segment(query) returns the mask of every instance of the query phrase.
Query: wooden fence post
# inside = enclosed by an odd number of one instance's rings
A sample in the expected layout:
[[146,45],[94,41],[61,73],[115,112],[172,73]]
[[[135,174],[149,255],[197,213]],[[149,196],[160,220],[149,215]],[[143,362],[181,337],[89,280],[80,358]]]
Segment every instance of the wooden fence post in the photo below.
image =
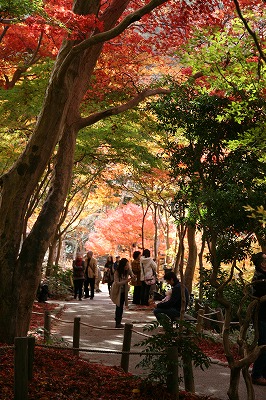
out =
[[73,354],[79,356],[79,352],[78,347],[79,349],[80,335],[80,317],[76,317],[74,318],[73,335],[73,348],[77,349],[78,350],[73,350]]
[[[205,318],[203,322],[204,327],[206,330],[210,330],[211,328],[212,322],[208,319]],[[210,306],[206,304],[204,308],[205,314],[207,314],[207,318],[210,318],[210,315],[209,315],[212,311],[213,310],[209,307]]]
[[178,366],[178,349],[175,345],[174,347],[170,347],[166,349],[167,357],[168,360],[167,365],[167,381],[166,383],[168,392],[174,395],[175,395],[175,399],[178,400],[179,398],[179,387]]
[[14,363],[14,400],[28,400],[28,337],[17,337],[14,342],[15,346]]
[[51,312],[46,310],[44,316],[44,341],[47,342],[50,340],[51,321]]
[[[131,341],[133,325],[134,324],[126,323],[124,329],[124,335],[123,342],[122,351],[127,352],[129,352],[131,347]],[[129,353],[125,354],[126,353],[122,353],[121,360],[121,368],[126,372],[128,372],[129,364]]]
[[184,379],[185,389],[186,391],[191,393],[195,393],[194,372],[193,374],[192,360],[191,356],[185,353],[184,353],[182,357],[183,363],[183,369]]
[[198,332],[202,332],[203,328],[203,323],[204,309],[199,309],[198,312],[197,320],[196,331]]
[[34,357],[35,341],[35,337],[31,336],[29,337],[28,338],[28,380],[31,381],[33,377],[33,367]]
[[217,321],[219,321],[218,326],[220,327],[218,328],[220,333],[222,333],[223,329],[224,318],[222,309],[220,308],[215,309],[217,310]]

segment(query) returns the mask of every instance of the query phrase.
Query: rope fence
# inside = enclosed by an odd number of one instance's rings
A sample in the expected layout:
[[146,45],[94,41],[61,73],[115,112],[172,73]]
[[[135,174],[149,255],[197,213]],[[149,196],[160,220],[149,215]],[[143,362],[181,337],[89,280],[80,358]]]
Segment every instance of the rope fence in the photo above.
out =
[[[178,363],[178,352],[176,347],[167,348],[165,353],[160,352],[134,351],[131,350],[132,333],[148,338],[151,336],[134,329],[132,323],[126,323],[124,328],[109,328],[96,326],[81,322],[79,317],[75,317],[73,321],[62,320],[51,314],[50,310],[44,312],[44,338],[45,344],[35,344],[35,337],[33,336],[15,338],[15,342],[14,346],[6,346],[0,347],[0,352],[13,348],[15,353],[14,360],[14,400],[28,400],[28,383],[32,378],[33,371],[34,349],[38,347],[71,351],[74,355],[79,356],[80,353],[111,354],[121,355],[120,366],[127,373],[129,369],[129,358],[133,355],[151,355],[159,356],[165,354],[175,358],[174,362]],[[122,350],[108,349],[96,349],[80,347],[80,330],[81,326],[88,327],[93,329],[104,330],[124,331]],[[51,340],[51,320],[61,321],[59,323],[73,324],[73,343],[72,347],[48,344]],[[209,310],[205,313],[204,309],[200,308],[197,313],[197,318],[188,318],[187,322],[196,322],[196,331],[203,331],[205,322],[211,323],[213,322],[222,326],[224,323],[223,315],[221,310]],[[192,365],[192,360],[183,356],[183,362],[185,390],[193,392],[194,384]],[[178,375],[174,373],[174,369],[170,372],[169,385],[172,385],[174,380],[178,379]],[[190,379],[187,381],[185,371],[189,371]],[[217,320],[209,317],[217,314]],[[231,322],[231,324],[240,324],[237,322]]]

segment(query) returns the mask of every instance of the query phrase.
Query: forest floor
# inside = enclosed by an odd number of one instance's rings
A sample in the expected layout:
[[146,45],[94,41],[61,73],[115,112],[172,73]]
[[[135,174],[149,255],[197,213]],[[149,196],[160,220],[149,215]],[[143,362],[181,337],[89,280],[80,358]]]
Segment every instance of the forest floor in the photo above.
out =
[[[59,349],[50,349],[36,346],[35,351],[33,378],[29,385],[29,400],[89,400],[125,400],[134,399],[157,400],[171,400],[175,398],[166,392],[162,387],[150,384],[146,381],[129,373],[125,373],[120,367],[113,367],[92,363],[73,355],[71,351],[63,351]],[[5,345],[2,350],[0,346],[1,359],[0,364],[0,378],[1,400],[9,400],[13,398],[14,373],[14,349],[11,347],[7,349]],[[34,331],[43,325],[43,314],[45,310],[53,311],[57,304],[45,303],[34,303],[34,310],[36,313],[32,313],[31,330]],[[226,361],[223,352],[222,344],[206,341],[202,341],[201,346],[206,355],[224,362]],[[201,400],[214,399],[214,397],[206,396],[200,396],[180,391],[179,400]]]

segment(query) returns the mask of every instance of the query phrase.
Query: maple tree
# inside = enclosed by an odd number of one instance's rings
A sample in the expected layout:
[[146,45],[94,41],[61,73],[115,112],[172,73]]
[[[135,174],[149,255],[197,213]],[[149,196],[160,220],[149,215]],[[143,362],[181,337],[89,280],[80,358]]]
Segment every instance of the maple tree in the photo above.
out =
[[[225,326],[223,330],[223,340],[225,352],[231,372],[230,386],[228,390],[228,397],[233,400],[238,399],[238,387],[240,372],[244,374],[247,391],[251,399],[255,398],[250,377],[247,371],[258,350],[255,346],[247,346],[246,328],[251,322],[255,304],[250,303],[246,310],[239,307],[238,316],[240,323],[239,342],[240,362],[235,358],[230,349],[228,334],[232,317],[232,304],[226,297],[224,289],[232,279],[236,268],[241,275],[240,262],[249,256],[256,235],[263,250],[265,243],[265,231],[258,220],[250,219],[245,210],[251,204],[251,209],[258,209],[261,205],[265,208],[265,158],[262,151],[264,144],[257,143],[259,138],[265,137],[264,115],[265,111],[265,81],[264,76],[265,66],[259,64],[257,58],[250,60],[250,56],[255,54],[254,43],[246,37],[244,43],[239,40],[239,31],[234,37],[218,33],[206,41],[206,48],[203,47],[201,54],[186,55],[193,67],[198,67],[203,73],[192,85],[173,85],[175,89],[170,96],[159,101],[153,107],[161,124],[168,132],[168,150],[171,155],[171,168],[180,183],[175,199],[178,208],[183,204],[188,215],[203,232],[203,236],[208,244],[207,260],[211,265],[211,283],[215,290],[216,297],[225,311]],[[220,279],[221,269],[227,264],[231,264],[229,278]],[[229,50],[221,49],[219,38],[230,44]],[[215,70],[220,71],[216,77]]]
[[[1,70],[5,71],[1,84],[7,89],[13,88],[20,79],[33,79],[29,73],[32,66],[44,57],[56,57],[40,112],[35,126],[25,148],[11,168],[1,176],[0,235],[0,290],[0,340],[12,343],[15,336],[26,335],[30,320],[31,308],[40,279],[42,261],[50,240],[53,235],[71,183],[73,163],[76,139],[79,131],[103,119],[120,113],[139,104],[142,100],[151,95],[168,93],[167,89],[156,87],[147,87],[141,83],[136,92],[136,79],[138,75],[138,54],[155,53],[154,63],[158,58],[159,53],[171,51],[191,32],[191,27],[222,22],[219,14],[215,13],[215,6],[219,9],[220,2],[206,2],[196,1],[190,4],[164,0],[141,1],[139,4],[129,0],[113,0],[108,2],[76,0],[71,11],[71,1],[66,1],[59,7],[55,1],[45,2],[42,15],[32,15],[9,25],[1,8],[1,21],[3,28],[1,35]],[[47,197],[30,232],[21,244],[21,237],[28,205],[31,197],[45,171],[52,155],[54,159],[53,178],[47,191]],[[97,104],[91,101],[95,92],[107,101],[91,108],[90,113],[84,115],[81,106],[84,96],[91,105]],[[124,94],[124,101],[114,102],[115,98],[110,95],[109,83],[116,87],[116,91]],[[224,3],[228,12],[232,6],[231,2]],[[104,90],[96,90],[101,81]],[[195,12],[198,12],[199,18],[195,21]],[[106,107],[111,98],[111,107]]]
[[[113,255],[122,251],[128,253],[131,258],[133,246],[141,247],[143,213],[143,211],[140,207],[132,203],[128,203],[128,204],[106,211],[104,218],[99,218],[95,223],[93,232],[89,234],[88,242],[85,245],[86,249],[93,249],[102,255],[107,254],[111,254]],[[145,230],[146,246],[151,247],[153,243],[154,229],[154,225],[152,215],[150,214],[145,217]]]

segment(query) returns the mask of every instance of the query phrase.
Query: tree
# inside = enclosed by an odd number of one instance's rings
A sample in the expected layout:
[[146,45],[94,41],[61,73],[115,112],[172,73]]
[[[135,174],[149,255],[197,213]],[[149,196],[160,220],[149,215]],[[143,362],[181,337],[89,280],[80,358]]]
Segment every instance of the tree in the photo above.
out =
[[[50,240],[55,233],[56,225],[71,183],[75,145],[78,132],[85,127],[94,124],[104,118],[117,114],[137,105],[141,101],[148,96],[168,92],[164,89],[156,88],[145,88],[116,106],[85,116],[81,114],[80,106],[87,91],[95,88],[92,84],[100,57],[104,52],[105,46],[114,46],[120,43],[113,40],[120,35],[126,37],[131,45],[133,39],[142,37],[138,33],[142,26],[136,22],[143,18],[153,33],[158,31],[160,36],[167,35],[167,29],[155,29],[160,17],[164,28],[165,17],[170,16],[172,26],[177,23],[176,14],[180,17],[178,21],[183,30],[187,8],[191,12],[192,6],[164,0],[153,0],[139,4],[129,0],[114,0],[110,2],[76,0],[72,12],[63,14],[63,30],[59,29],[57,37],[62,43],[53,68],[42,107],[36,125],[25,149],[13,166],[1,176],[0,233],[0,310],[0,341],[12,343],[15,336],[25,336],[28,329],[32,306],[40,279],[42,261]],[[25,215],[29,201],[53,154],[55,157],[54,174],[47,197],[31,231],[21,244],[21,238]],[[193,9],[201,8],[199,15],[205,14],[214,6],[213,1],[204,4],[200,2],[193,3]],[[53,18],[57,5],[52,2],[46,4],[45,10],[48,14],[51,6]],[[152,23],[148,23],[148,14],[158,7],[158,12]],[[28,18],[27,24],[32,26],[36,19]],[[137,41],[137,46],[143,51],[143,41]],[[154,34],[145,41],[152,45]],[[210,13],[209,22],[218,21]],[[39,45],[38,40],[33,52],[35,55]],[[44,22],[42,18],[39,25],[43,31]],[[77,18],[77,24],[72,27],[73,18]],[[24,55],[23,49],[14,53]],[[132,92],[135,86],[133,82],[130,87]],[[6,39],[10,29],[4,33]],[[159,6],[168,3],[164,9]],[[127,30],[132,24],[133,30]],[[54,24],[55,31],[59,26]],[[161,40],[162,45],[168,43]],[[192,18],[192,12],[187,19]],[[66,21],[71,21],[68,27]],[[175,42],[174,34],[171,38]],[[206,23],[206,14],[203,19]]]
[[[237,82],[231,74],[229,93],[234,88],[234,96],[225,92],[218,92],[219,84],[214,91],[214,83],[210,89],[202,83],[207,81],[202,79],[200,85],[179,85],[170,97],[159,101],[154,106],[159,119],[167,130],[172,140],[169,144],[169,152],[171,152],[173,173],[183,185],[183,191],[177,192],[176,199],[177,208],[185,207],[187,215],[194,213],[198,225],[203,231],[203,237],[209,246],[207,258],[212,268],[211,283],[216,290],[216,297],[225,310],[225,325],[223,332],[224,348],[231,371],[231,380],[228,395],[231,400],[238,399],[238,383],[241,370],[245,378],[248,393],[251,399],[254,395],[248,371],[248,367],[258,352],[254,344],[247,346],[247,328],[257,303],[253,301],[248,307],[246,316],[239,314],[241,323],[239,343],[242,357],[239,361],[234,359],[229,343],[229,336],[232,306],[224,294],[225,287],[231,280],[236,269],[241,273],[237,263],[248,256],[256,233],[261,232],[260,224],[246,214],[246,209],[257,210],[266,205],[264,196],[266,169],[260,146],[250,146],[250,141],[255,142],[256,136],[251,133],[266,135],[262,118],[265,108],[263,91],[259,91],[247,101],[250,86],[240,83],[241,90],[237,90]],[[222,265],[231,264],[230,277],[221,283],[219,279]],[[182,144],[177,142],[177,133],[181,127],[184,139]],[[211,73],[215,66],[211,65]]]
[[[119,0],[110,4],[99,14],[100,3],[96,1],[89,4],[83,1],[75,2],[74,11],[76,15],[97,15],[100,26],[105,26],[101,33],[98,26],[90,26],[90,33],[85,40],[64,40],[53,71],[42,110],[37,123],[36,128],[24,152],[12,168],[1,177],[1,208],[0,212],[1,226],[1,250],[0,254],[1,274],[1,318],[6,322],[1,324],[0,333],[0,340],[6,342],[12,342],[15,336],[25,335],[28,329],[33,301],[40,280],[41,264],[50,239],[54,235],[56,224],[70,186],[76,137],[80,129],[104,117],[105,113],[95,115],[88,120],[80,117],[78,110],[82,99],[88,87],[87,83],[92,74],[105,42],[120,34],[133,22],[151,11],[165,1],[153,1],[125,17],[117,24],[118,20],[127,7],[129,2]],[[57,149],[53,182],[47,199],[31,231],[21,246],[20,242],[24,217],[30,197],[46,167],[57,145]],[[147,94],[143,92],[136,97],[135,104]],[[121,110],[111,110],[111,114]],[[16,282],[15,288],[11,282]]]
[[[109,254],[107,253],[113,254],[121,251],[126,252],[131,257],[133,246],[141,247],[142,225],[143,212],[142,208],[132,203],[129,203],[107,211],[106,215],[96,221],[93,232],[89,234],[88,242],[85,245],[87,249],[90,248],[96,250],[100,255]],[[152,245],[154,233],[154,226],[151,214],[150,212],[146,217],[145,231],[146,235],[147,244],[148,248]]]

